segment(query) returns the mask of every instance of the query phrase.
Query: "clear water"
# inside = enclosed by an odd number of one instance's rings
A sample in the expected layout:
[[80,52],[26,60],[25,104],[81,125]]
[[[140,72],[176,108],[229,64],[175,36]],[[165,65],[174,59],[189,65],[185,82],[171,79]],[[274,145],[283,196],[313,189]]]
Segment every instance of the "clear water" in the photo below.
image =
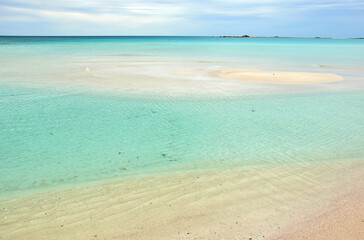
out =
[[350,73],[359,77],[359,82],[351,89],[343,91],[328,91],[298,93],[262,94],[230,96],[220,95],[174,97],[170,95],[135,95],[124,93],[77,91],[32,85],[23,86],[23,82],[53,81],[55,77],[62,78],[63,65],[72,65],[75,61],[92,60],[105,61],[116,58],[127,61],[168,60],[249,62],[253,64],[267,63],[305,65],[319,64],[342,67],[359,68],[364,66],[364,43],[359,40],[301,39],[252,39],[127,37],[121,38],[84,37],[80,38],[19,38],[0,37],[0,192],[4,194],[18,191],[119,177],[149,172],[156,174],[163,171],[253,166],[258,165],[295,164],[317,161],[344,161],[348,159],[364,159],[364,94],[361,81],[361,71]]
[[100,56],[128,57],[125,59],[159,60],[163,59],[174,60],[209,61],[231,61],[255,63],[276,63],[318,65],[357,67],[364,67],[364,41],[360,39],[330,39],[268,38],[246,38],[242,39],[228,38],[194,37],[0,37],[1,51],[2,57],[25,58],[29,55],[33,58],[48,56],[47,57],[79,59],[88,56]]

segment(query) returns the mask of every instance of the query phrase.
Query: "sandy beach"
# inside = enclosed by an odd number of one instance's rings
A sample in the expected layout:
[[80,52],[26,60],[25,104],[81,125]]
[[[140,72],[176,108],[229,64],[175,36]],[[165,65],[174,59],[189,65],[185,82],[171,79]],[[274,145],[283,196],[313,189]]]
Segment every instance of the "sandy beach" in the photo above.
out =
[[25,196],[2,201],[0,231],[2,239],[185,239],[359,239],[364,233],[363,222],[364,206],[362,202],[364,191],[362,184],[364,177],[364,165],[362,161],[347,161],[285,166],[248,168],[225,171],[197,171],[121,180],[105,183],[96,183],[86,186],[40,193],[29,197]]

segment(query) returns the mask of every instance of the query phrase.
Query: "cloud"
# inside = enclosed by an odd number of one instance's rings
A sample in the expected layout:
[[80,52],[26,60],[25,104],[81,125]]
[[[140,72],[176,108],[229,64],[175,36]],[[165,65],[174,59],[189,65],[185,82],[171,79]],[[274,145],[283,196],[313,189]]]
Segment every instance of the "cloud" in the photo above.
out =
[[[169,21],[175,19],[191,19],[205,15],[230,16],[242,16],[269,17],[278,16],[287,12],[309,11],[336,10],[340,11],[364,9],[364,2],[357,0],[318,0],[314,1],[306,0],[262,0],[258,1],[254,0],[203,0],[199,1],[189,0],[182,1],[182,0],[169,1],[161,0],[137,0],[133,1],[119,0],[90,0],[86,1],[64,0],[43,1],[39,0],[3,0],[0,4],[0,15],[11,15],[18,14],[19,18],[25,21],[29,18],[20,17],[24,15],[28,16],[39,17],[43,20],[47,18],[52,19],[69,18],[82,21],[103,21],[107,22],[112,21],[125,21],[147,23],[159,22],[164,20]],[[8,17],[8,21],[14,20],[14,17]]]
[[[139,31],[142,35],[152,29],[159,29],[163,32],[181,32],[188,28],[193,32],[197,32],[203,28],[214,29],[224,29],[228,21],[230,29],[236,29],[233,31],[242,31],[250,28],[254,29],[255,21],[259,28],[276,24],[286,25],[287,22],[299,22],[312,21],[314,15],[318,22],[325,23],[326,19],[338,18],[347,19],[348,24],[364,18],[364,2],[360,0],[197,0],[86,0],[82,1],[70,0],[54,0],[50,1],[38,0],[0,0],[0,28],[5,29],[10,29],[16,24],[29,27],[41,24],[42,26],[54,29],[67,27],[74,30],[83,28],[87,23],[91,23],[99,28],[109,29],[111,33],[113,26],[119,35],[122,29],[134,33]],[[5,33],[0,30],[0,35]]]
[[179,17],[174,17],[174,15],[169,12],[166,14],[162,14],[163,10],[159,10],[159,14],[148,14],[148,8],[136,8],[134,7],[127,10],[132,13],[127,14],[105,13],[97,13],[71,11],[47,10],[41,10],[28,8],[12,7],[0,7],[0,12],[6,12],[0,18],[3,21],[14,21],[18,22],[25,21],[37,21],[60,22],[79,22],[102,23],[137,24],[144,24],[159,23],[167,21],[177,21]]

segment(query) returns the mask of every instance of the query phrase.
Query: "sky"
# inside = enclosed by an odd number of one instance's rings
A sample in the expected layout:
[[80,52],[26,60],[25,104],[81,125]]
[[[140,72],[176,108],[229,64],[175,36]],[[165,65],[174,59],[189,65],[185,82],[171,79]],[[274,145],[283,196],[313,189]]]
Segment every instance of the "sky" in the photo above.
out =
[[77,0],[0,0],[0,35],[120,35],[209,36],[232,35],[268,36],[325,37],[364,37],[364,0]]

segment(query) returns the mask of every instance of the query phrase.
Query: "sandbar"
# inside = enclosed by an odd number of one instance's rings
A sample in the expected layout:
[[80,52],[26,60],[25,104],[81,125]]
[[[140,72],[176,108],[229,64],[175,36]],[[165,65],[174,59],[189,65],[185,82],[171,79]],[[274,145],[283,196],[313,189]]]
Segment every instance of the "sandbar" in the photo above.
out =
[[255,70],[239,68],[224,68],[217,70],[206,70],[210,75],[226,79],[244,81],[265,83],[280,84],[309,84],[320,83],[333,82],[343,80],[343,78],[337,74],[325,73],[303,72],[270,71]]

